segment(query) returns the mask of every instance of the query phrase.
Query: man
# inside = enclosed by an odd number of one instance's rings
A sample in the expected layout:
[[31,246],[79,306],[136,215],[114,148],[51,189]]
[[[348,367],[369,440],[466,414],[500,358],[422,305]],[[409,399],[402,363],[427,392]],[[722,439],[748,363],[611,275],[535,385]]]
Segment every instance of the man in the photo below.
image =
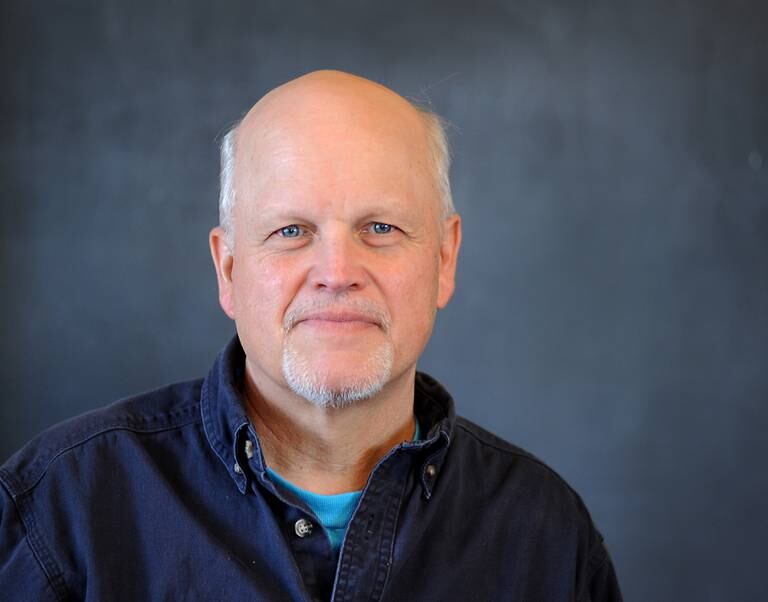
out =
[[316,72],[292,81],[266,95],[226,137],[222,149],[221,225],[209,235],[222,307],[238,331],[205,379],[175,385],[127,400],[53,428],[15,455],[0,471],[3,489],[0,546],[0,591],[21,600],[465,600],[591,601],[621,599],[611,561],[580,499],[559,477],[532,456],[455,415],[450,395],[434,380],[415,371],[438,311],[452,296],[462,228],[451,202],[445,139],[438,119],[378,84],[340,72]]

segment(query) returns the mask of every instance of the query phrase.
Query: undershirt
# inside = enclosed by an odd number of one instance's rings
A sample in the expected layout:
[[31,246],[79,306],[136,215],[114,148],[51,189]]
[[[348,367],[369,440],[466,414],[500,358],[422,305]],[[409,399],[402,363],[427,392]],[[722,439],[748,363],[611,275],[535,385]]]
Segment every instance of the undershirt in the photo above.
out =
[[[266,472],[274,482],[296,495],[310,507],[326,532],[332,548],[335,553],[339,551],[350,520],[359,501],[362,491],[356,491],[327,495],[318,494],[299,488],[268,467]],[[418,441],[421,437],[419,421],[415,419],[415,430],[413,440]]]

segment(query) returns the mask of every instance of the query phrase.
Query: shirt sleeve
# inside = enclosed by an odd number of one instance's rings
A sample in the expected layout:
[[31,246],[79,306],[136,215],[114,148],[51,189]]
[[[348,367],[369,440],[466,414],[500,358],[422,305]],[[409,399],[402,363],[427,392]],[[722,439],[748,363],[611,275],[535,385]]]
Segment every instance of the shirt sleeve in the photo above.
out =
[[0,485],[0,592],[13,592],[14,599],[25,600],[55,601],[61,599],[53,589],[42,567],[35,556],[28,538],[28,534],[14,502],[8,495],[6,490]]

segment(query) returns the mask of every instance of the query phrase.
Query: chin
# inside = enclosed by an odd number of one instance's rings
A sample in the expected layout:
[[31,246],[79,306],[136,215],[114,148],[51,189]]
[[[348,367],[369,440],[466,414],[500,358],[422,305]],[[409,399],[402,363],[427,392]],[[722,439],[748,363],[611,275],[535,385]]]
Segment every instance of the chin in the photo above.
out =
[[371,352],[365,355],[357,354],[352,358],[334,357],[333,352],[322,357],[305,352],[289,344],[284,349],[282,361],[283,375],[290,389],[296,394],[319,408],[342,408],[377,395],[389,381],[392,370],[394,355],[393,347],[389,342],[379,346]]

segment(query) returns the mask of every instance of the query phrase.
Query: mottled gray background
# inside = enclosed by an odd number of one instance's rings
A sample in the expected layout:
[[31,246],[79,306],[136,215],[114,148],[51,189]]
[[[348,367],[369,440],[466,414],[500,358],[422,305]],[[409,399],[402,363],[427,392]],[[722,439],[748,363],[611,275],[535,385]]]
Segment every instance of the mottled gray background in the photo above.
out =
[[463,414],[543,457],[583,495],[610,547],[628,600],[763,600],[768,526],[768,369],[768,10],[764,2],[503,2],[276,2],[6,2],[0,8],[0,168],[2,208],[2,382],[0,460],[47,425],[131,393],[203,374],[234,329],[219,309],[205,236],[217,218],[217,135],[268,89],[309,70],[328,66],[366,75],[416,99],[427,100],[453,124],[455,198],[466,228],[456,298],[443,313],[422,365],[450,387]]

